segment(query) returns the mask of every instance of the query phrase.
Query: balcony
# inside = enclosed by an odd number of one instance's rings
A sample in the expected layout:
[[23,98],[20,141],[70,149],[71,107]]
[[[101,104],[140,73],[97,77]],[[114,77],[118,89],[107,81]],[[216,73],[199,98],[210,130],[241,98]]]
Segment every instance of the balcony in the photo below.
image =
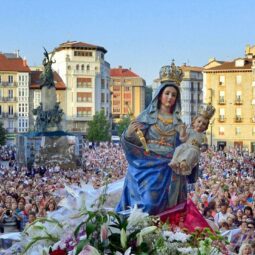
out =
[[8,87],[6,86],[11,87],[17,87],[18,83],[16,82],[0,82],[0,86],[1,86]]
[[8,133],[17,133],[17,128],[8,128],[6,129]]
[[226,103],[225,98],[219,98],[218,104],[223,105],[227,104]]
[[225,122],[226,120],[225,116],[224,115],[220,115],[218,119],[219,122]]
[[17,118],[17,113],[6,113],[6,117],[9,118]]
[[99,74],[99,72],[94,70],[72,70],[72,73],[75,75],[83,75],[94,76],[98,74]]
[[3,112],[0,114],[0,118],[17,118],[17,113],[12,113],[12,114],[4,112]]
[[242,105],[243,103],[241,98],[239,97],[238,96],[235,100],[235,104],[238,105]]
[[17,102],[17,97],[5,97],[5,102]]
[[243,118],[240,116],[236,116],[234,119],[235,122],[238,123],[242,122]]

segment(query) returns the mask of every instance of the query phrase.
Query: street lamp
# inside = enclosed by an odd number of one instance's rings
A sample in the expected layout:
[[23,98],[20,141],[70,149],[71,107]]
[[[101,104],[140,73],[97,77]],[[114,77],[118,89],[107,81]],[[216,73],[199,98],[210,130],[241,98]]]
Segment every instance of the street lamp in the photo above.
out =
[[212,138],[213,140],[212,135],[212,127],[215,119],[212,119],[209,124],[210,126],[210,145],[212,148]]

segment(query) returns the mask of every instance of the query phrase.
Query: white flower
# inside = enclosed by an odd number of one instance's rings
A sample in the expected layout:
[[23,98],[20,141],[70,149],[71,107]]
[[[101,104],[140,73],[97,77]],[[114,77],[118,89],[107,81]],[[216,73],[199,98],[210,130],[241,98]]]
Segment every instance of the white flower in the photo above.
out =
[[78,254],[81,255],[100,255],[100,254],[97,249],[92,246],[88,245]]
[[126,248],[127,241],[127,237],[126,232],[122,227],[121,232],[121,244],[122,248]]
[[131,210],[130,216],[129,216],[128,220],[128,224],[127,229],[129,229],[137,225],[138,223],[143,222],[146,217],[148,217],[149,214],[148,213],[144,213],[142,210],[137,207],[137,205],[135,205]]
[[137,245],[140,246],[143,241],[143,236],[144,236],[155,231],[157,228],[156,226],[151,226],[147,227],[141,230],[137,235]]
[[197,249],[196,248],[186,247],[182,247],[184,248],[180,248],[176,249],[180,252],[182,253],[180,254],[189,254],[193,255],[197,254]]
[[135,254],[131,254],[131,247],[129,247],[125,252],[124,254],[118,251],[116,251],[114,255],[133,255]]
[[163,231],[163,235],[166,239],[166,240],[171,242],[175,241],[185,243],[183,242],[187,242],[187,241],[190,236],[191,235],[188,235],[182,232],[177,232],[175,233],[171,231]]

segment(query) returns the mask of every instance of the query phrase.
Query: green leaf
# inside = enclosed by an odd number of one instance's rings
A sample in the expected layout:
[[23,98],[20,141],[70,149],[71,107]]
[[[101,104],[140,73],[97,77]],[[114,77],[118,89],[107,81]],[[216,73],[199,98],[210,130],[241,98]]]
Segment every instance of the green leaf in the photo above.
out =
[[86,245],[90,242],[89,241],[88,239],[83,239],[82,241],[81,239],[77,246],[76,250],[75,255],[77,255],[81,252],[85,245]]
[[86,233],[88,237],[94,232],[96,228],[96,224],[91,223],[87,223],[86,228]]

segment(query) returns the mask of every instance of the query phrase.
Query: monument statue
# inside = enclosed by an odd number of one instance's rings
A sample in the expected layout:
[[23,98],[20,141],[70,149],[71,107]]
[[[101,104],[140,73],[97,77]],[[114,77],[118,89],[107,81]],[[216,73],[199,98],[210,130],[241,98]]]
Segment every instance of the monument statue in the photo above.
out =
[[40,77],[41,95],[41,103],[37,108],[33,110],[33,113],[36,117],[35,130],[39,132],[56,131],[61,130],[61,123],[63,115],[63,111],[60,107],[60,103],[56,101],[56,90],[54,81],[54,77],[52,67],[53,62],[52,60],[54,53],[54,51],[50,58],[46,48],[44,53],[45,59],[44,57],[43,62],[44,70]]
[[20,134],[17,139],[18,163],[21,166],[25,164],[30,168],[38,166],[49,167],[59,166],[61,170],[70,169],[76,169],[80,164],[79,158],[80,154],[80,150],[79,150],[82,139],[81,135],[63,131],[62,125],[64,121],[63,118],[64,113],[60,106],[60,102],[57,102],[55,82],[54,81],[54,73],[52,69],[54,51],[49,54],[44,48],[43,71],[40,76],[41,102],[37,108],[32,111],[35,118],[35,130],[24,134]]

